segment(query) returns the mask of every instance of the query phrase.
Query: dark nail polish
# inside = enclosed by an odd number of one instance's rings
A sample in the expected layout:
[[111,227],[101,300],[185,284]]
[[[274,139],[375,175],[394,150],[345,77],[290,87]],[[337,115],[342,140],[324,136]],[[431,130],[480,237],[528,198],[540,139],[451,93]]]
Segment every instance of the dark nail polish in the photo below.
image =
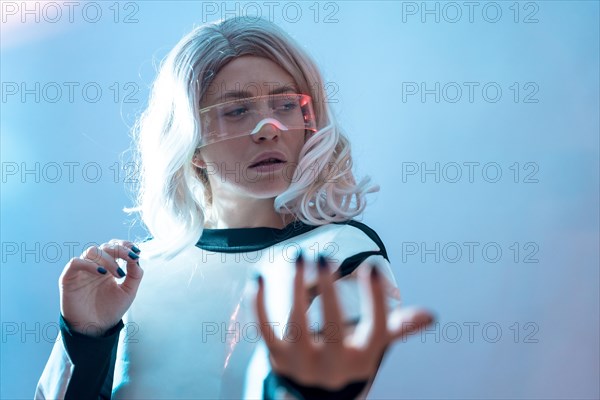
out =
[[128,255],[131,259],[135,260],[139,259],[139,256],[136,254],[132,252],[129,252]]
[[120,277],[124,277],[125,276],[125,272],[119,267],[118,269],[117,267],[117,272]]
[[106,274],[107,272],[107,270],[102,267],[98,267],[97,270],[98,272],[102,274]]
[[136,262],[137,266],[139,267],[140,266],[139,262]]
[[319,265],[320,269],[324,269],[323,270],[327,268],[327,261],[323,255],[321,254],[319,254],[318,259],[318,267]]
[[301,249],[298,253],[298,254],[296,262],[298,263],[302,263],[304,259],[303,256],[302,250]]
[[132,251],[138,254],[140,253],[140,249],[137,246],[133,245],[132,246]]
[[263,284],[263,278],[259,273],[255,278],[258,284],[261,285]]
[[428,325],[434,322],[435,320],[435,318],[433,316],[429,315],[426,317],[425,317],[424,321],[424,325]]
[[378,267],[373,266],[371,269],[371,278],[376,279],[380,278],[379,277],[379,272],[377,268]]

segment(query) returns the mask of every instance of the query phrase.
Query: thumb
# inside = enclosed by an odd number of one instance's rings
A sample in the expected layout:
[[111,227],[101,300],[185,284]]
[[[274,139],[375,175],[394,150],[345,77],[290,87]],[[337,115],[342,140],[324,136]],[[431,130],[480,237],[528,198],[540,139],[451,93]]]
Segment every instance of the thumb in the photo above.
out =
[[401,307],[393,310],[389,316],[388,325],[388,329],[393,340],[396,340],[417,332],[428,326],[436,320],[432,312],[421,308],[413,307]]
[[137,260],[128,260],[126,264],[127,272],[124,280],[120,285],[129,295],[135,296],[141,282],[144,272],[139,263],[139,259]]

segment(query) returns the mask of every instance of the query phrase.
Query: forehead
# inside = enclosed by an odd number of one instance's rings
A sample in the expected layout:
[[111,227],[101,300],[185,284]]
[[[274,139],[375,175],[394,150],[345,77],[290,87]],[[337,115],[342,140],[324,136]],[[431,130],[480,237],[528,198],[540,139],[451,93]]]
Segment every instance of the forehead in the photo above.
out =
[[269,94],[273,91],[284,86],[297,87],[292,76],[287,71],[271,60],[262,57],[252,56],[241,56],[227,63],[217,74],[208,88],[201,102],[201,107],[219,103],[223,101],[230,100],[227,96],[238,92],[247,92],[253,96],[257,96]]

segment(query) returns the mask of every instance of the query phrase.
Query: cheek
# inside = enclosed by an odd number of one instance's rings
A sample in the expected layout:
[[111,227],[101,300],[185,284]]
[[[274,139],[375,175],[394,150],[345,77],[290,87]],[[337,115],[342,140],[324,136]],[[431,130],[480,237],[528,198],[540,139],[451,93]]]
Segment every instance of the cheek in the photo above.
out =
[[296,162],[297,160],[298,162],[300,153],[305,144],[309,139],[310,136],[306,135],[302,135],[299,140],[295,143],[295,152],[294,156],[296,157]]
[[242,158],[242,154],[234,148],[227,147],[222,149],[217,153],[216,151],[210,160],[213,161],[215,170],[222,174],[232,173],[232,171],[235,171],[242,167],[243,162]]

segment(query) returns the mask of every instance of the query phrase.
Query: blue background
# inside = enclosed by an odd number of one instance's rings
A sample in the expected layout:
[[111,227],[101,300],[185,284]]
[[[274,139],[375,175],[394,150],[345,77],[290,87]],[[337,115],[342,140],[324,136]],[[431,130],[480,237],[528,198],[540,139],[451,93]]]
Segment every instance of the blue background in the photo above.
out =
[[[136,172],[127,167],[128,130],[145,104],[158,61],[192,26],[224,16],[227,9],[272,19],[295,37],[320,65],[335,112],[352,142],[356,176],[370,175],[382,188],[371,197],[362,221],[374,228],[386,244],[405,304],[425,306],[435,311],[439,322],[428,332],[392,346],[368,397],[396,399],[599,398],[599,3],[595,1],[477,2],[471,21],[464,2],[277,2],[272,15],[264,2],[246,3],[153,1],[139,2],[91,2],[78,2],[71,23],[66,6],[59,18],[46,2],[28,2],[33,14],[12,13],[7,3],[21,7],[22,2],[3,2],[1,71],[2,239],[1,296],[2,341],[0,398],[31,398],[56,336],[59,307],[57,280],[66,262],[88,246],[115,238],[136,239],[144,234],[120,209],[131,204],[123,183]],[[439,103],[434,92],[421,97],[421,83],[432,90],[439,83]],[[65,81],[77,85],[71,102]],[[470,100],[466,81],[477,85]],[[102,88],[102,95],[94,102],[94,86]],[[405,91],[414,84],[420,91],[413,96]],[[465,242],[475,242],[472,260]],[[98,8],[103,12],[96,23],[90,22]],[[471,180],[467,163],[477,163]],[[22,97],[21,83],[33,92]],[[424,13],[423,8],[438,10],[438,15]],[[422,173],[423,169],[435,170],[437,162],[439,173]],[[91,86],[85,98],[81,88]],[[463,175],[455,179],[458,164]]]

